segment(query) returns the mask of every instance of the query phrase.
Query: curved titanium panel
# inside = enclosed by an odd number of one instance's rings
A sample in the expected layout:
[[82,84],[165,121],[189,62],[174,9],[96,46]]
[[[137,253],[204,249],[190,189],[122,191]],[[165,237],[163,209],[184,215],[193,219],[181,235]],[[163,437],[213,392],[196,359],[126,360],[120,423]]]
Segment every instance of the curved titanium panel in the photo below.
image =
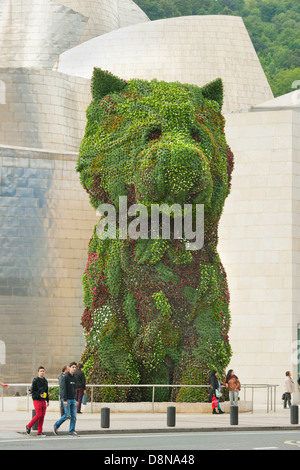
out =
[[0,0],[0,67],[37,67],[52,68],[60,53],[78,44],[86,25],[88,19],[84,16],[62,5],[58,5],[50,0]]
[[86,122],[86,109],[91,99],[90,86],[90,80],[69,76],[49,70],[41,69],[8,68],[0,70],[0,79],[6,89],[5,104],[0,105],[0,144],[68,151],[77,151],[83,135]]
[[223,112],[227,112],[248,107],[273,98],[273,95],[247,31],[241,18],[230,16],[192,16],[147,22],[120,29],[93,39],[62,54],[54,69],[68,74],[87,78],[91,77],[94,65],[126,79],[139,78],[150,80],[154,78],[162,80],[194,84],[202,86],[218,77],[223,78],[225,93]]

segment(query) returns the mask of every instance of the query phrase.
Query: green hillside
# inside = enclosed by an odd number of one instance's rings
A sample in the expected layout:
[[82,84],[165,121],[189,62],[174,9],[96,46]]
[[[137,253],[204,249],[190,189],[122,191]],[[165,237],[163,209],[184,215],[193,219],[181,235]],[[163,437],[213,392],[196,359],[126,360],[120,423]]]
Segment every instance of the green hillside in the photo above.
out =
[[293,83],[300,79],[300,2],[296,0],[134,0],[144,10],[151,20],[180,16],[199,15],[234,15],[242,17],[254,45],[275,97],[293,91]]

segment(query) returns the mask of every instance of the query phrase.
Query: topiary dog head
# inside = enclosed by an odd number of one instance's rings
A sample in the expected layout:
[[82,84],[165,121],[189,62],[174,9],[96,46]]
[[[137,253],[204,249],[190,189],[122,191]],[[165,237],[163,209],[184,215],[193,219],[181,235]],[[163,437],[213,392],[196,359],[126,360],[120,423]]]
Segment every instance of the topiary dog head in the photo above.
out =
[[221,111],[223,99],[223,89],[222,80],[218,79],[202,88],[194,85],[132,79],[127,82],[95,67],[92,82],[93,101],[88,108],[86,133],[82,142],[77,168],[81,175],[81,182],[89,194],[92,205],[96,208],[102,203],[112,203],[118,210],[119,196],[127,196],[130,203],[139,203],[149,206],[154,203],[179,204],[204,204],[206,219],[211,223],[218,220],[221,214],[225,199],[229,192],[231,171],[230,154],[225,138],[224,129],[224,121]]

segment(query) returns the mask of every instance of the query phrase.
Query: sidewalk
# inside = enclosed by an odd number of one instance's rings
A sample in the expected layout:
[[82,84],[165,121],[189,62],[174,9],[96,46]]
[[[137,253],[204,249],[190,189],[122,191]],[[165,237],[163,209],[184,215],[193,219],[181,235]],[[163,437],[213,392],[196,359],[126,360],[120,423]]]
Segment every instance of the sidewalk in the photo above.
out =
[[[176,413],[176,423],[175,427],[167,427],[167,413],[110,413],[110,427],[107,429],[101,429],[101,413],[83,413],[77,416],[77,423],[76,430],[78,434],[97,433],[121,433],[176,432],[192,432],[262,430],[300,430],[300,424],[294,425],[290,424],[290,410],[278,407],[277,411],[271,411],[268,413],[264,410],[258,410],[253,413],[239,413],[238,420],[238,425],[230,425],[230,414],[216,415],[201,413],[196,414]],[[0,412],[0,439],[5,437],[7,434],[18,433],[24,433],[26,424],[31,420],[31,412],[10,410],[12,411],[8,411]],[[44,425],[44,432],[52,435],[53,425],[60,416],[58,412],[48,410],[46,414]],[[60,429],[60,435],[68,433],[69,422],[65,422]]]

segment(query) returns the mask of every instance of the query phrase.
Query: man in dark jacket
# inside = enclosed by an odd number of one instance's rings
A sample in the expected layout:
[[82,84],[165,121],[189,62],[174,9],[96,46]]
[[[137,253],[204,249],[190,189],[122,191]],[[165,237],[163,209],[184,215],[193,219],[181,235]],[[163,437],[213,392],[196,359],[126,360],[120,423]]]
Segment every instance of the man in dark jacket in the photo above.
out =
[[45,436],[42,432],[43,424],[47,406],[49,406],[48,383],[45,377],[45,370],[43,366],[40,366],[38,370],[38,376],[33,379],[31,388],[31,392],[34,406],[36,414],[30,422],[26,427],[26,433],[30,434],[32,426],[38,421],[38,428],[37,435],[42,437]]
[[65,365],[62,369],[62,371],[58,378],[59,386],[59,396],[60,408],[61,418],[65,413],[65,411],[63,399],[63,379],[64,375],[68,372],[68,367],[66,366]]
[[77,436],[75,430],[77,415],[76,389],[76,384],[75,373],[77,366],[76,362],[72,362],[69,367],[70,367],[69,371],[65,374],[62,381],[63,383],[63,389],[62,391],[63,395],[63,399],[65,407],[65,414],[54,424],[53,431],[57,436],[57,431],[62,424],[68,419],[70,419],[69,435],[73,436]]
[[77,409],[77,413],[81,414],[81,407],[83,395],[86,393],[86,380],[84,372],[82,371],[83,367],[83,363],[79,363],[78,366],[77,370],[75,371],[76,385],[76,393]]

